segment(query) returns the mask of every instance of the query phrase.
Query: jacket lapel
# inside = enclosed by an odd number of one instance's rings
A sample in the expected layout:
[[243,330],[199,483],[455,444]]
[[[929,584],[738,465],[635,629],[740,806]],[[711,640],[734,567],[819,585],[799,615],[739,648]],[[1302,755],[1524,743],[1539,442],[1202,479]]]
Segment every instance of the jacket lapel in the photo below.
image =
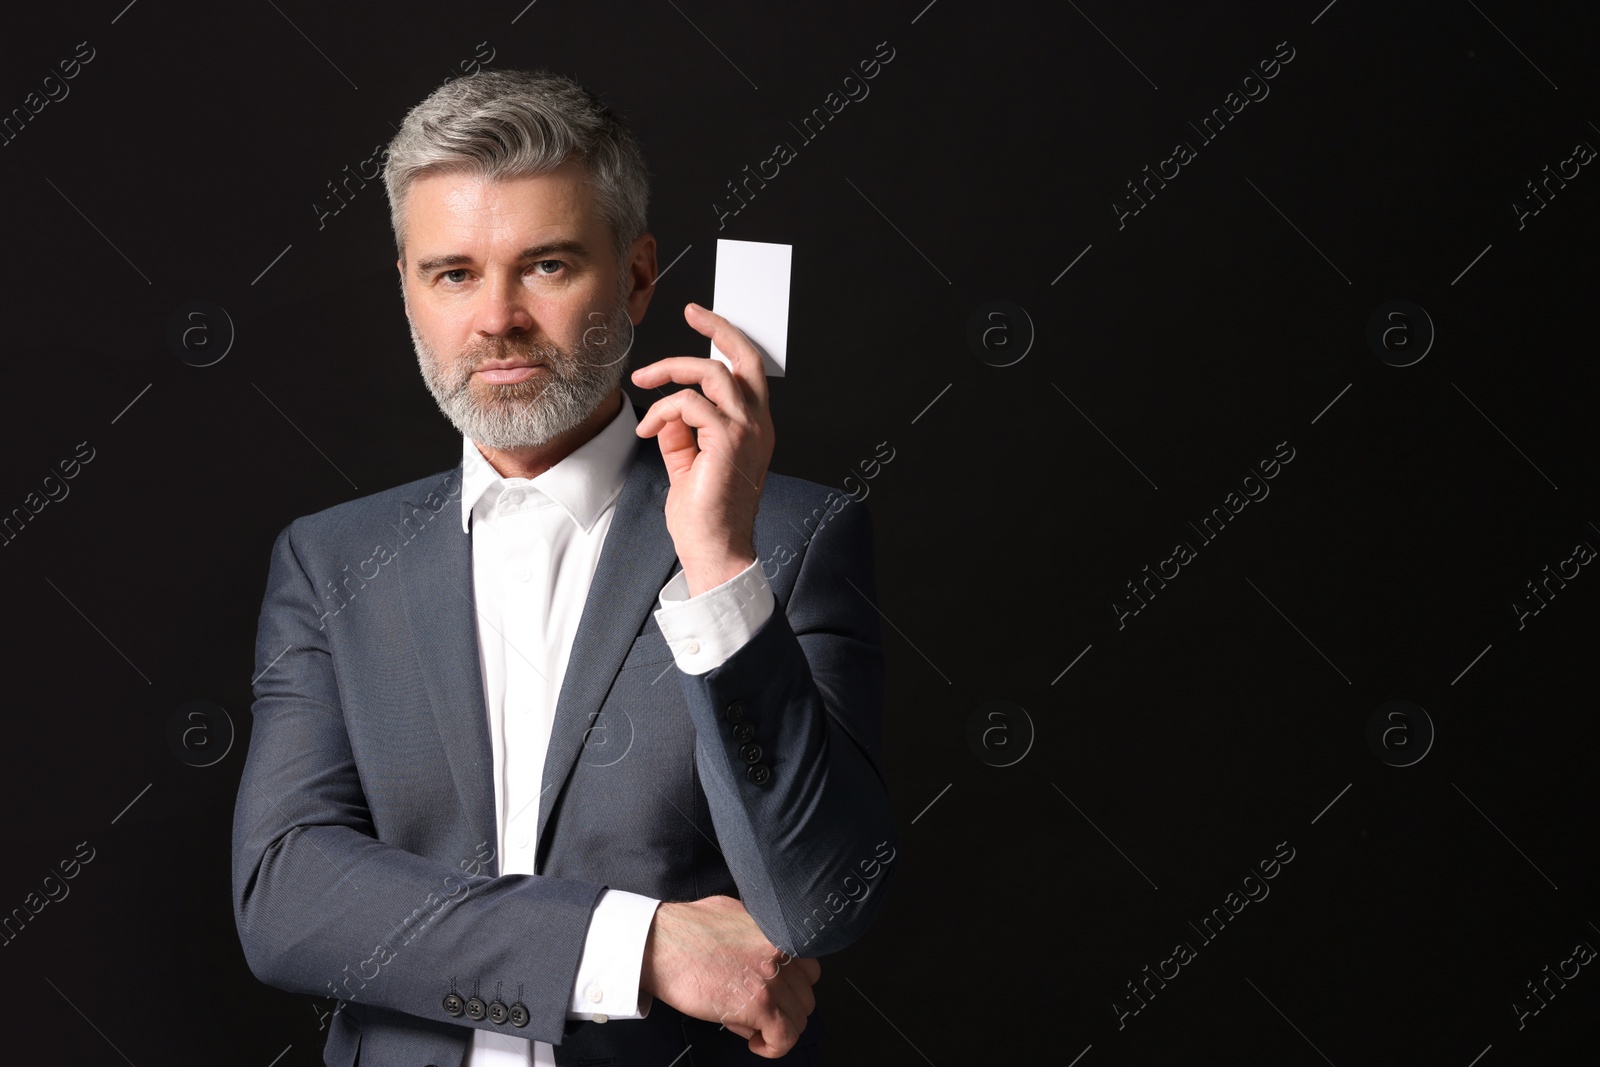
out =
[[[397,554],[406,619],[418,655],[436,725],[472,841],[497,842],[493,786],[493,759],[481,673],[470,539],[460,526],[461,467],[442,478],[432,492],[445,499],[445,507],[431,519],[415,545],[406,544]],[[497,851],[488,873],[499,874]],[[418,501],[408,501],[407,507],[427,507]],[[453,479],[455,493],[447,491]]]
[[537,829],[539,846],[536,867],[542,869],[547,851],[546,826],[577,761],[590,727],[608,725],[599,721],[600,708],[629,649],[657,603],[658,594],[676,569],[676,551],[665,521],[664,506],[670,484],[655,438],[639,439],[590,586],[564,674],[545,761]]

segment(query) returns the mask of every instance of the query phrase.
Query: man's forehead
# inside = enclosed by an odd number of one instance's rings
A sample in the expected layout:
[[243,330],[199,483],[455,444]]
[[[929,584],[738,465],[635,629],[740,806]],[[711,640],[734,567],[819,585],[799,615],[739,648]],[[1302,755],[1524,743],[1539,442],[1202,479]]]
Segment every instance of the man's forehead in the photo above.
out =
[[440,244],[497,237],[523,244],[559,242],[569,244],[593,241],[599,222],[594,211],[593,195],[580,167],[565,164],[550,173],[527,177],[490,179],[476,173],[445,173],[428,175],[414,182],[408,194],[408,246],[419,255],[454,252]]

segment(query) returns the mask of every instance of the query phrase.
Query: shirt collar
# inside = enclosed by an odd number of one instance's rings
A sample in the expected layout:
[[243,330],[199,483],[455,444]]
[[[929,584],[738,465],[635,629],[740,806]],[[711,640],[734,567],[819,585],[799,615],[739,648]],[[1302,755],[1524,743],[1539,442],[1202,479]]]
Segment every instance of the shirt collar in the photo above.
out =
[[463,435],[463,489],[461,499],[462,532],[470,532],[470,517],[478,501],[488,492],[497,495],[508,486],[533,485],[557,503],[585,532],[620,493],[638,441],[635,429],[639,421],[629,398],[624,392],[619,412],[601,431],[563,459],[533,479],[502,477],[485,458],[471,439]]

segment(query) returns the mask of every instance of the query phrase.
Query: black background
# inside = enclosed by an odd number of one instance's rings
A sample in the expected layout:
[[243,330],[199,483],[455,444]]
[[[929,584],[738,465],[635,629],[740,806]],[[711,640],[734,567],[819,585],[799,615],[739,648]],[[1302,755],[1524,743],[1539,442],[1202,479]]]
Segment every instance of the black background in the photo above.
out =
[[[1592,4],[1141,4],[807,3],[205,4],[46,4],[0,38],[0,113],[10,113],[86,40],[95,57],[1,149],[8,382],[0,513],[11,514],[84,441],[94,458],[0,550],[6,604],[5,914],[86,841],[95,859],[0,951],[8,1048],[66,1063],[320,1064],[324,1002],[263,987],[246,969],[229,910],[229,822],[248,735],[254,633],[272,537],[294,517],[451,466],[460,442],[421,386],[397,291],[386,199],[374,180],[331,216],[329,186],[386,142],[406,110],[473,56],[567,72],[606,97],[637,129],[654,175],[651,223],[667,273],[639,336],[634,364],[706,349],[679,309],[710,300],[717,237],[794,244],[788,376],[772,385],[777,470],[839,487],[885,441],[895,456],[869,483],[888,664],[888,769],[904,836],[895,895],[867,939],[823,964],[834,1063],[1554,1063],[1593,1055],[1600,976],[1589,966],[1518,1027],[1526,983],[1600,937],[1594,863],[1594,647],[1600,580],[1585,567],[1518,628],[1527,583],[1600,538],[1594,483],[1593,164],[1518,224],[1525,183],[1599,140]],[[1295,57],[1140,213],[1121,220],[1111,204],[1284,41]],[[1392,367],[1367,342],[1369,318],[1393,299],[1422,307],[1438,336],[1419,363]],[[1283,441],[1295,456],[1213,543],[1190,530]],[[1191,929],[1283,842],[1295,856],[1212,944]],[[883,43],[894,56],[810,144],[791,129]],[[188,353],[167,341],[174,315],[195,299],[226,309],[236,335],[220,363],[185,363],[225,334],[215,315]],[[784,140],[798,157],[719,229],[726,184]],[[1181,539],[1199,552],[1136,616],[1112,608]],[[1198,953],[1139,1013],[1126,987],[1181,940]],[[1437,734],[1425,753],[1421,715],[1394,721],[1385,761],[1367,739],[1374,711],[1391,699],[1422,707]],[[967,342],[974,314],[994,299],[1025,309],[994,320],[987,348]],[[968,737],[991,700],[1014,708],[984,749]]]

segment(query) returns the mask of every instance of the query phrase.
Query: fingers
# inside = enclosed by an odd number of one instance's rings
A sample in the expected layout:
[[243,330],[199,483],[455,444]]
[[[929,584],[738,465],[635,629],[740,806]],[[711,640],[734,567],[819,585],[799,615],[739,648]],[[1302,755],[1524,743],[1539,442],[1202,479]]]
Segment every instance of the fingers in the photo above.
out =
[[695,329],[712,339],[717,349],[729,359],[731,369],[715,359],[703,357],[667,357],[633,371],[632,379],[637,385],[647,388],[658,387],[668,381],[696,385],[720,408],[743,415],[750,409],[762,409],[767,403],[768,387],[761,354],[743,333],[721,316],[692,303],[685,310],[686,318]]
[[750,390],[752,396],[764,401],[767,394],[767,383],[761,353],[744,333],[722,316],[693,302],[685,306],[685,317],[691,326],[711,339],[716,348],[728,358],[733,365],[733,374],[744,388]]
[[670,422],[677,421],[698,429],[714,424],[718,418],[726,414],[710,399],[691,389],[685,389],[665,396],[651,404],[639,422],[636,432],[638,436],[645,437],[652,436]]

